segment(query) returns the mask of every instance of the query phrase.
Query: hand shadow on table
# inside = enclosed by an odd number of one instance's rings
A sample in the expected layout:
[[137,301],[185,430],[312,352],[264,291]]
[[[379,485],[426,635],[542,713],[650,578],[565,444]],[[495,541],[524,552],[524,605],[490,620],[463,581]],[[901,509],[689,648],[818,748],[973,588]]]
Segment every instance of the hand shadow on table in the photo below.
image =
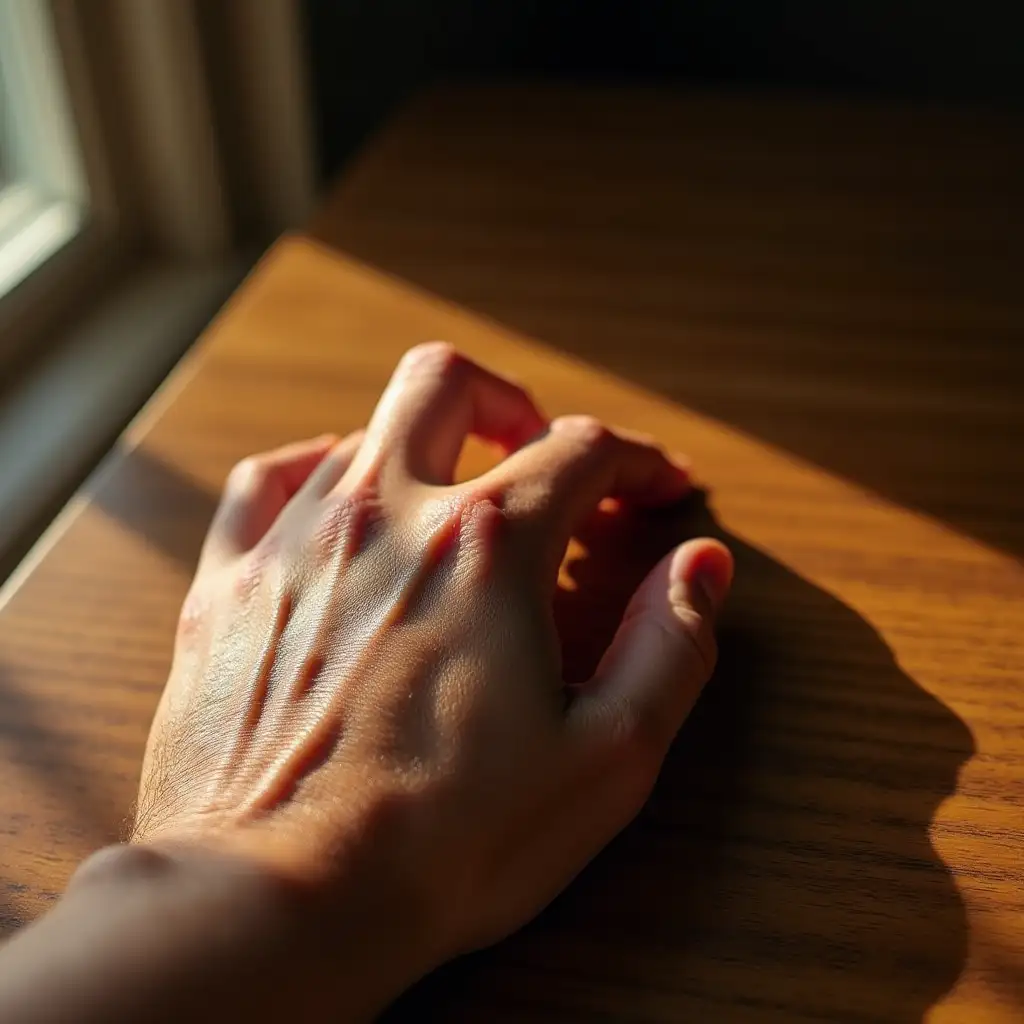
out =
[[560,591],[556,603],[569,678],[586,678],[614,630],[630,592],[662,554],[685,536],[717,535],[736,555],[735,588],[719,630],[721,652],[717,671],[669,754],[652,797],[639,817],[532,926],[494,949],[466,958],[421,983],[386,1015],[388,1020],[716,1020],[866,1019],[913,1024],[955,983],[967,956],[967,916],[953,879],[929,841],[929,824],[973,750],[971,735],[959,718],[902,672],[876,630],[850,608],[756,549],[721,531],[701,495],[666,513],[599,515],[579,539],[587,553],[567,567],[577,589]]

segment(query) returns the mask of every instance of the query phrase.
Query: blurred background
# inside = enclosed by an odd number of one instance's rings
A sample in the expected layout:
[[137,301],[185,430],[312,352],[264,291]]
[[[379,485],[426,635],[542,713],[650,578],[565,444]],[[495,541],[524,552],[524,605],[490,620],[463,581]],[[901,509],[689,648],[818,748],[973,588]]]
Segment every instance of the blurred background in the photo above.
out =
[[[970,490],[972,473],[996,471],[949,434],[934,397],[951,388],[973,388],[986,428],[1003,446],[1018,441],[1019,360],[1002,354],[1021,345],[1020,149],[1013,129],[1024,94],[1024,5],[1006,0],[944,0],[609,2],[605,0],[259,0],[0,0],[0,576],[9,571],[277,234],[304,226],[337,180],[357,182],[333,223],[351,226],[350,253],[629,376],[628,346],[611,339],[591,353],[554,321],[498,295],[495,282],[532,264],[558,302],[557,264],[511,253],[488,266],[489,287],[474,295],[450,290],[439,270],[391,256],[359,235],[359,215],[374,216],[373,162],[361,161],[393,117],[415,106],[439,82],[477,98],[461,129],[500,135],[510,106],[494,88],[523,82],[589,90],[650,89],[650,132],[691,138],[720,174],[738,174],[736,143],[759,132],[769,180],[828,148],[815,189],[850,199],[856,221],[869,198],[891,188],[894,202],[928,188],[936,205],[957,207],[955,232],[915,236],[896,258],[892,237],[794,222],[790,237],[719,215],[699,228],[678,217],[662,228],[676,248],[657,258],[682,281],[705,256],[717,270],[709,285],[737,294],[800,244],[841,279],[851,267],[891,259],[886,280],[905,303],[898,323],[873,310],[868,284],[830,300],[858,330],[819,329],[836,343],[782,364],[764,320],[736,325],[725,342],[694,330],[679,357],[740,363],[735,390],[678,383],[669,394],[1009,550],[1024,551],[1018,506],[979,509],[949,492]],[[859,423],[835,397],[807,399],[839,353],[870,380],[878,345],[891,353],[896,335],[918,341],[906,370],[921,380],[921,429],[894,438],[885,421]],[[573,122],[522,113],[515,130],[560,133],[567,165],[586,176],[588,153],[612,151],[629,127],[610,101],[606,119],[592,103],[576,149]],[[973,322],[960,308],[923,343],[911,320],[915,294],[949,288],[952,281],[989,311]],[[882,112],[881,129],[844,129],[842,140],[807,137],[807,109],[837,109]],[[698,137],[656,96],[716,97],[716,129]],[[785,413],[748,402],[751,384],[772,374],[804,388],[789,388]],[[872,147],[903,133],[907,125],[929,141],[923,149],[908,145],[893,164],[872,162]],[[439,168],[474,170],[471,142],[464,155],[442,132],[432,144]],[[568,213],[547,223],[552,251],[573,242],[572,199],[550,194]],[[757,257],[716,258],[713,239],[755,239]],[[930,179],[920,166],[949,132],[950,167]],[[675,152],[679,194],[688,189],[685,146]],[[434,200],[409,190],[409,217],[420,216]],[[816,287],[814,257],[797,273],[803,287]],[[765,103],[766,119],[739,112],[733,103]],[[997,257],[981,275],[969,246]],[[1023,482],[1015,465],[1004,467],[1009,492]],[[677,311],[680,331],[696,322],[684,302]],[[942,357],[932,366],[920,355],[933,343]],[[883,438],[891,440],[892,458],[874,457]],[[954,193],[965,181],[984,202]],[[863,448],[838,443],[863,430]]]

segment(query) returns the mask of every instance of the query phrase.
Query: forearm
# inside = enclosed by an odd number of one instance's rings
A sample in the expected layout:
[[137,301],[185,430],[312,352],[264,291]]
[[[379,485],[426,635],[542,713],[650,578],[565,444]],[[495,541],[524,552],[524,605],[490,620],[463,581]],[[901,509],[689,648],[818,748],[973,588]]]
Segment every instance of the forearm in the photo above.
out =
[[198,1021],[308,1019],[328,1007],[334,1020],[365,1020],[377,1012],[421,972],[402,951],[402,936],[390,936],[396,946],[390,957],[380,922],[365,919],[366,909],[321,898],[316,892],[271,876],[246,861],[196,853],[173,855],[138,847],[111,848],[84,865],[55,909],[0,949],[0,1019],[11,1024],[71,1021],[81,1024],[142,1021]]

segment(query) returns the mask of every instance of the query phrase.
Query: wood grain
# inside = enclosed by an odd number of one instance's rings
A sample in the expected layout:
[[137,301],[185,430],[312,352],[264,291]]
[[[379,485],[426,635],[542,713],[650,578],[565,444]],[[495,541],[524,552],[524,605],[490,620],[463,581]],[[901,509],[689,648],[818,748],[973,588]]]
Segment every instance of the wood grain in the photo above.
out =
[[596,524],[568,569],[576,584],[562,608],[581,658],[594,653],[635,575],[675,538],[694,530],[722,535],[738,554],[737,589],[723,628],[721,669],[673,751],[649,808],[540,920],[510,941],[437,974],[400,1001],[391,1018],[486,1021],[1012,1021],[1024,1018],[1024,583],[1020,474],[1020,242],[1012,228],[1019,140],[1002,118],[572,91],[437,92],[399,119],[336,192],[310,238],[281,241],[6,589],[0,619],[0,838],[5,920],[12,927],[54,899],[78,858],[115,835],[130,804],[149,718],[166,673],[176,613],[222,479],[237,457],[293,438],[360,426],[402,349],[437,336],[528,383],[551,412],[586,410],[655,435],[692,457],[708,497],[633,525]]
[[814,102],[761,103],[643,91],[476,89],[431,94],[412,107],[351,172],[316,223],[326,243],[695,410],[707,413],[1024,559],[1024,422],[1019,412],[1024,385],[1024,118]]

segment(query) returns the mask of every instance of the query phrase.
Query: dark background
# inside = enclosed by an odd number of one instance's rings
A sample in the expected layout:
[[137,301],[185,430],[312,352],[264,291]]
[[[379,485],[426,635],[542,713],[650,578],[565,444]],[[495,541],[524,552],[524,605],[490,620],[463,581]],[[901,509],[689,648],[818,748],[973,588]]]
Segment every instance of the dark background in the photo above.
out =
[[1024,1],[1008,0],[671,0],[631,2],[604,0],[305,0],[322,174],[329,177],[407,94],[439,78],[475,77],[502,78],[533,77],[672,83],[686,88],[785,89],[892,99],[1020,107],[1024,98]]

